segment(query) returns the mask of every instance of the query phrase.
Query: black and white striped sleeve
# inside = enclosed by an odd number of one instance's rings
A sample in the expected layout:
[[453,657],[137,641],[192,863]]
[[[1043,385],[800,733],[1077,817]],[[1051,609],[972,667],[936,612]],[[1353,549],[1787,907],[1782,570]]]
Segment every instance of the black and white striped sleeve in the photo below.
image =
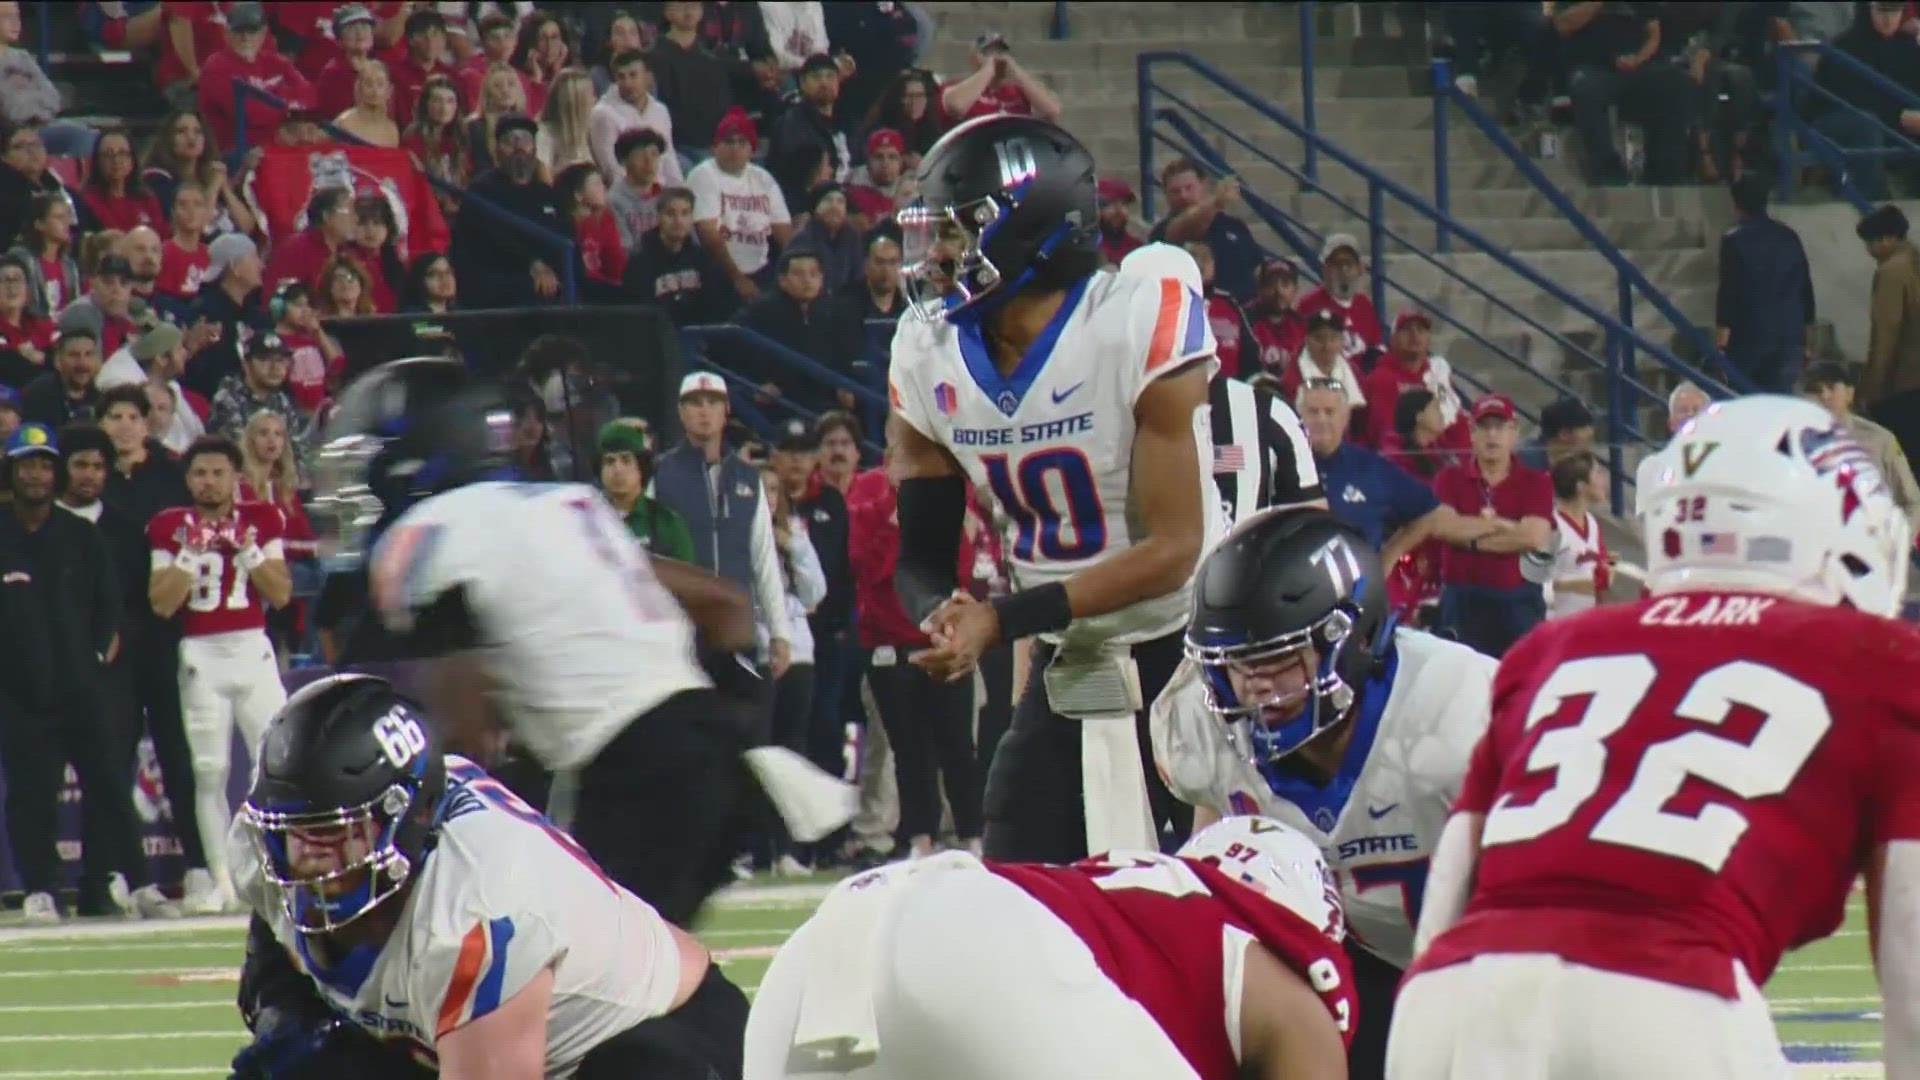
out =
[[1285,506],[1324,500],[1324,493],[1314,456],[1301,423],[1293,409],[1281,397],[1261,391],[1259,417],[1261,454],[1266,468],[1266,482],[1262,500],[1262,506]]

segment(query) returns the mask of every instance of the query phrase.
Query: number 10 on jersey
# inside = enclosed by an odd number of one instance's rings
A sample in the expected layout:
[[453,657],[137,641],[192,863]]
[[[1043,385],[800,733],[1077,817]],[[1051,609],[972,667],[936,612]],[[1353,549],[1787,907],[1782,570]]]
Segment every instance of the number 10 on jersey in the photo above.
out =
[[1016,525],[1012,556],[1027,563],[1038,558],[1050,561],[1081,561],[1102,553],[1107,541],[1104,511],[1090,463],[1083,452],[1073,447],[1055,447],[1026,455],[1010,467],[1008,454],[983,455],[982,460],[992,492]]

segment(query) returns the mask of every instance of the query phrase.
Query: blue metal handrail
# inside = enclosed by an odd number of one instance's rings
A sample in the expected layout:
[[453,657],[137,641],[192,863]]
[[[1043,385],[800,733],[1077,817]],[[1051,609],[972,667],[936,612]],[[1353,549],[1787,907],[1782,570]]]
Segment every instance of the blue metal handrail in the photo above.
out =
[[[1821,63],[1845,67],[1907,107],[1920,108],[1920,96],[1845,51],[1824,42],[1779,42],[1774,49],[1777,76],[1776,110],[1780,123],[1776,125],[1776,148],[1784,165],[1777,180],[1780,199],[1793,198],[1798,163],[1808,155],[1796,154],[1792,144],[1796,136],[1816,149],[1813,156],[1834,169],[1842,197],[1864,213],[1873,205],[1854,185],[1849,166],[1849,158],[1920,156],[1920,143],[1878,116],[1851,103],[1820,84],[1799,60],[1799,54],[1815,54]],[[1867,117],[1895,144],[1876,149],[1844,147],[1817,129],[1801,114],[1795,100],[1797,87],[1805,89],[1845,111]]]
[[[1733,376],[1728,381],[1744,392],[1754,389],[1725,359],[1710,336],[1684,314],[1610,240],[1506,133],[1499,124],[1479,103],[1459,90],[1452,77],[1450,60],[1433,60],[1436,125],[1449,104],[1459,107],[1532,186],[1551,203],[1593,249],[1612,265],[1619,277],[1623,320],[1629,315],[1630,296],[1636,291],[1717,369]],[[1446,174],[1446,144],[1438,143],[1437,174]]]
[[[755,331],[732,324],[683,327],[680,332],[685,356],[697,358],[697,366],[715,372],[741,393],[732,396],[730,406],[753,426],[764,432],[772,432],[773,425],[753,401],[763,394],[759,385],[734,369],[715,361],[708,343],[743,343],[772,354],[801,371],[837,387],[849,389],[864,405],[882,410],[885,406],[885,397]],[[811,421],[818,419],[819,413],[796,402],[786,393],[774,398],[782,407]],[[883,448],[869,439],[862,444],[877,454]]]
[[[570,304],[577,302],[576,247],[574,241],[558,236],[491,201],[473,194],[469,190],[442,180],[423,171],[422,175],[433,189],[459,200],[462,210],[475,206],[484,211],[490,219],[503,224],[558,252],[560,265],[557,271],[561,284],[561,301]],[[257,88],[236,77],[234,81],[237,147],[243,154],[249,147],[247,109],[247,98],[255,97],[272,107],[284,110],[290,108],[289,103],[274,94]],[[327,121],[318,121],[317,126],[336,141],[359,146],[372,146],[363,139]]]
[[1049,37],[1054,40],[1064,40],[1070,38],[1069,5],[1066,0],[1055,0],[1049,24]]
[[[1219,137],[1273,166],[1368,223],[1375,308],[1383,312],[1389,283],[1534,379],[1564,394],[1569,388],[1487,340],[1483,334],[1393,281],[1386,269],[1389,240],[1401,243],[1449,276],[1569,349],[1573,355],[1606,369],[1614,505],[1624,506],[1625,462],[1617,446],[1629,439],[1649,442],[1630,418],[1628,394],[1659,404],[1661,397],[1633,376],[1635,352],[1642,352],[1720,397],[1732,392],[1725,384],[1638,333],[1632,326],[1632,282],[1623,276],[1618,315],[1603,310],[1554,282],[1402,184],[1382,174],[1245,88],[1206,62],[1179,52],[1148,52],[1138,58],[1143,186],[1151,180],[1153,146],[1157,143],[1177,147],[1215,172],[1225,174],[1226,165],[1181,113],[1153,107],[1156,95],[1213,128]],[[1593,321],[1606,335],[1604,360],[1488,291],[1479,283],[1417,248],[1385,224],[1385,199],[1389,195],[1435,224],[1436,238],[1457,237],[1505,269]],[[1196,73],[1314,148],[1367,180],[1369,201],[1364,212],[1240,133],[1210,118],[1197,106],[1154,82],[1151,70],[1156,63],[1175,63]],[[1277,230],[1309,265],[1317,265],[1317,254],[1298,238],[1305,226],[1253,194],[1246,192],[1245,203]],[[1184,136],[1185,146],[1156,131],[1155,123],[1164,123]]]

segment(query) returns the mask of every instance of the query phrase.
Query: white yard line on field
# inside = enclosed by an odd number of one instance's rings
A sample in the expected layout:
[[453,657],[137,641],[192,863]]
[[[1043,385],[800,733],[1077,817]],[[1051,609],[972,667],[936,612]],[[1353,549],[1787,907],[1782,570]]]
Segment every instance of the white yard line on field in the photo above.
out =
[[163,977],[186,981],[237,981],[239,973],[238,967],[151,967],[129,968],[103,967],[98,968],[25,970],[21,971],[0,971],[0,979],[76,978],[97,976],[106,977]]
[[218,1077],[229,1070],[223,1067],[124,1068],[101,1070],[66,1070],[0,1071],[0,1080],[88,1080],[92,1078],[151,1077],[178,1077],[185,1076]]
[[22,941],[39,942],[62,940],[90,940],[107,938],[148,937],[159,935],[197,932],[242,931],[247,925],[247,918],[240,916],[219,916],[170,920],[109,921],[64,924],[48,927],[16,927],[0,929],[0,951],[8,951],[5,946]]
[[226,1040],[243,1041],[250,1035],[243,1026],[225,1030],[121,1033],[94,1033],[47,1035],[0,1035],[0,1044],[28,1043],[50,1043],[168,1040]]
[[105,1012],[174,1010],[220,1008],[235,1009],[235,1001],[230,997],[155,1002],[83,1003],[33,1005],[0,1005],[0,1017],[18,1014],[51,1014]]
[[1878,996],[1814,996],[1812,997],[1792,997],[1771,999],[1770,1004],[1776,1010],[1784,1008],[1804,1008],[1820,1006],[1878,1006],[1881,1000]]

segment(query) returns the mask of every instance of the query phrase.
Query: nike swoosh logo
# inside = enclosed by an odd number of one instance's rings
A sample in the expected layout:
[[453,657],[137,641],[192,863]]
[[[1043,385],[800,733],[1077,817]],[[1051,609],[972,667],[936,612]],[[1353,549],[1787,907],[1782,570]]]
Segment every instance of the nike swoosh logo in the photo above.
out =
[[1370,818],[1374,820],[1379,820],[1397,808],[1399,804],[1397,802],[1383,807],[1377,808],[1370,806],[1367,808]]
[[395,1001],[389,997],[383,997],[386,1006],[391,1009],[404,1009],[409,1007],[409,1003],[402,1001]]
[[1052,400],[1055,405],[1062,403],[1084,385],[1084,380],[1078,383],[1063,390],[1056,390],[1052,392]]

